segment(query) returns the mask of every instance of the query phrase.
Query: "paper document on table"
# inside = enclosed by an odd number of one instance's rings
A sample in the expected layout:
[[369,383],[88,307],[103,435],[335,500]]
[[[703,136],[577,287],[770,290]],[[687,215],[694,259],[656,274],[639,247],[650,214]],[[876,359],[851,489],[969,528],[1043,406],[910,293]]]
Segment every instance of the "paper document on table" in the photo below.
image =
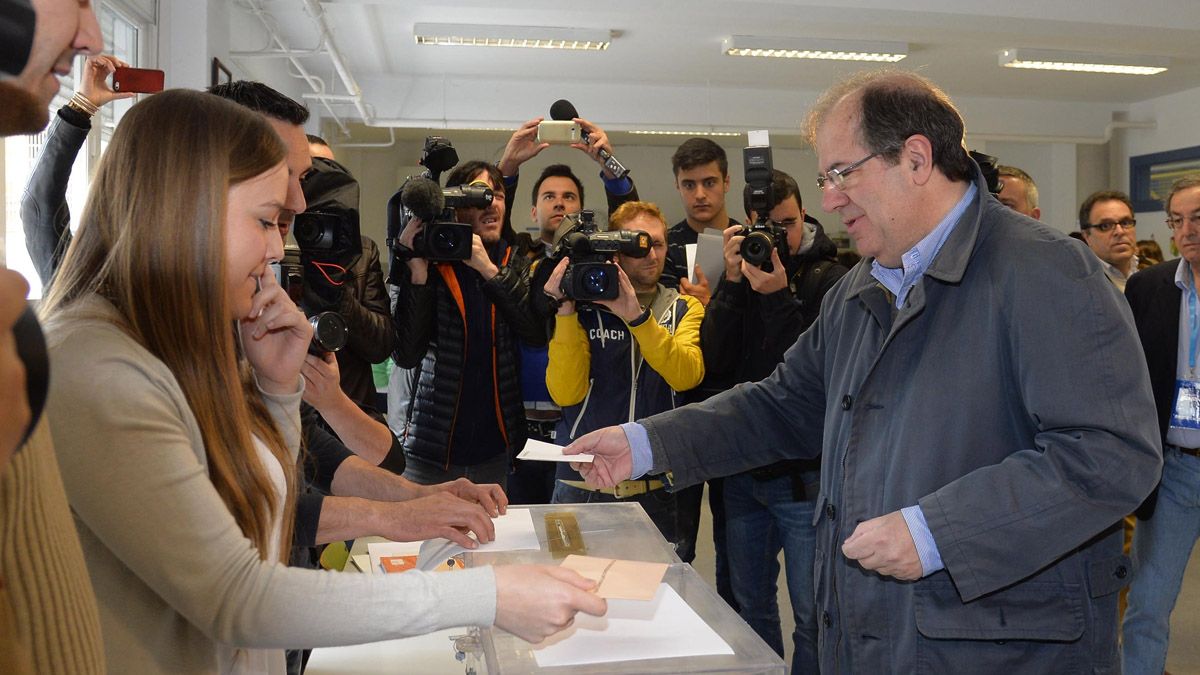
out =
[[589,454],[571,455],[563,455],[563,446],[532,439],[528,439],[522,451],[516,457],[525,460],[560,462],[572,462],[591,463],[595,457]]
[[493,552],[517,550],[536,550],[541,548],[529,509],[509,508],[505,514],[493,519],[495,538],[492,542],[480,545],[474,549],[467,549],[449,540],[441,538],[427,540],[421,544],[417,567],[422,570],[432,570],[449,558],[464,552]]
[[667,584],[661,582],[652,601],[609,600],[607,614],[599,618],[579,612],[572,625],[532,648],[538,666],[543,668],[638,660],[713,655],[734,655],[733,649]]
[[654,563],[576,555],[568,555],[561,564],[562,567],[574,570],[582,576],[597,582],[595,593],[601,598],[648,601],[655,597],[659,585],[668,568],[667,563]]
[[382,542],[369,542],[367,546],[370,562],[370,569],[372,573],[391,571],[383,568],[382,558],[389,557],[418,556],[422,542],[398,542],[384,541]]

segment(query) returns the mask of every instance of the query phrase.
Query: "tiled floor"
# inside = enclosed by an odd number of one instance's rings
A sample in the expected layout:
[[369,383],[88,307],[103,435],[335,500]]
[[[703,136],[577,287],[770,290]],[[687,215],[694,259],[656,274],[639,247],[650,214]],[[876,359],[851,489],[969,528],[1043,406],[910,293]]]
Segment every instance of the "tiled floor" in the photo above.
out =
[[[1168,670],[1174,675],[1200,675],[1200,556],[1194,555],[1188,568],[1183,587],[1171,620],[1171,644],[1168,657]],[[705,497],[695,560],[693,564],[697,571],[711,583],[715,583],[715,572],[711,530],[711,516]],[[781,575],[779,599],[783,634],[785,635],[786,662],[790,662],[792,647],[790,643],[790,635],[794,624],[791,618],[791,608],[784,582]]]

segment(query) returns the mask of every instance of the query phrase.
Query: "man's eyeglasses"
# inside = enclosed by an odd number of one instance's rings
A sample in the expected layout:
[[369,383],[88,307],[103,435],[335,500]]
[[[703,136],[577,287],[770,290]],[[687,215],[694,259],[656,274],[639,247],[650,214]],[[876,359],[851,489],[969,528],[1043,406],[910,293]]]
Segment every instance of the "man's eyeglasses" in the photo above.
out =
[[1104,233],[1112,231],[1115,227],[1119,226],[1126,230],[1130,230],[1136,227],[1136,219],[1131,218],[1128,218],[1117,221],[1104,221],[1094,224],[1089,224],[1081,229],[1094,229]]
[[871,159],[882,154],[877,152],[870,155],[843,168],[837,169],[838,168],[830,169],[826,172],[817,176],[816,181],[818,188],[822,190],[829,186],[835,187],[841,189],[844,185],[846,176],[854,171],[858,169]]
[[1182,228],[1185,223],[1194,229],[1200,229],[1200,213],[1194,213],[1188,216],[1171,216],[1166,219],[1166,223],[1170,229],[1174,230]]

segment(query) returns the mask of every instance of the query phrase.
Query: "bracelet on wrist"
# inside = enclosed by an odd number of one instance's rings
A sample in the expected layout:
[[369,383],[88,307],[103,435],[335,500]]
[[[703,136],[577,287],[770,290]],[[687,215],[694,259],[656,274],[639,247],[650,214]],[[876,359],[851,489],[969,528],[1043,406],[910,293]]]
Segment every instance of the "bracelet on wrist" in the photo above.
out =
[[68,102],[67,106],[89,117],[94,116],[100,108],[82,94],[77,91]]

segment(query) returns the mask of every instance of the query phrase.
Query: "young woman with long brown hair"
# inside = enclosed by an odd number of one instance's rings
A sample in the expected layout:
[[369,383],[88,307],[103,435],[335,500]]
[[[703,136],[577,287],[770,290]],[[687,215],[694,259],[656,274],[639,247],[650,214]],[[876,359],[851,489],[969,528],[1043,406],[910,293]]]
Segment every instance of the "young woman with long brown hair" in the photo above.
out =
[[412,635],[454,625],[496,625],[535,641],[570,623],[576,611],[603,613],[604,602],[587,592],[592,583],[562,569],[546,567],[485,567],[451,574],[351,575],[287,568],[299,436],[300,370],[312,330],[266,266],[283,253],[275,222],[287,189],[283,143],[262,117],[210,94],[177,90],[155,95],[127,112],[100,164],[76,235],[42,308],[54,372],[48,409],[63,476],[97,594],[109,669],[115,672],[283,672],[282,649],[345,644]]

